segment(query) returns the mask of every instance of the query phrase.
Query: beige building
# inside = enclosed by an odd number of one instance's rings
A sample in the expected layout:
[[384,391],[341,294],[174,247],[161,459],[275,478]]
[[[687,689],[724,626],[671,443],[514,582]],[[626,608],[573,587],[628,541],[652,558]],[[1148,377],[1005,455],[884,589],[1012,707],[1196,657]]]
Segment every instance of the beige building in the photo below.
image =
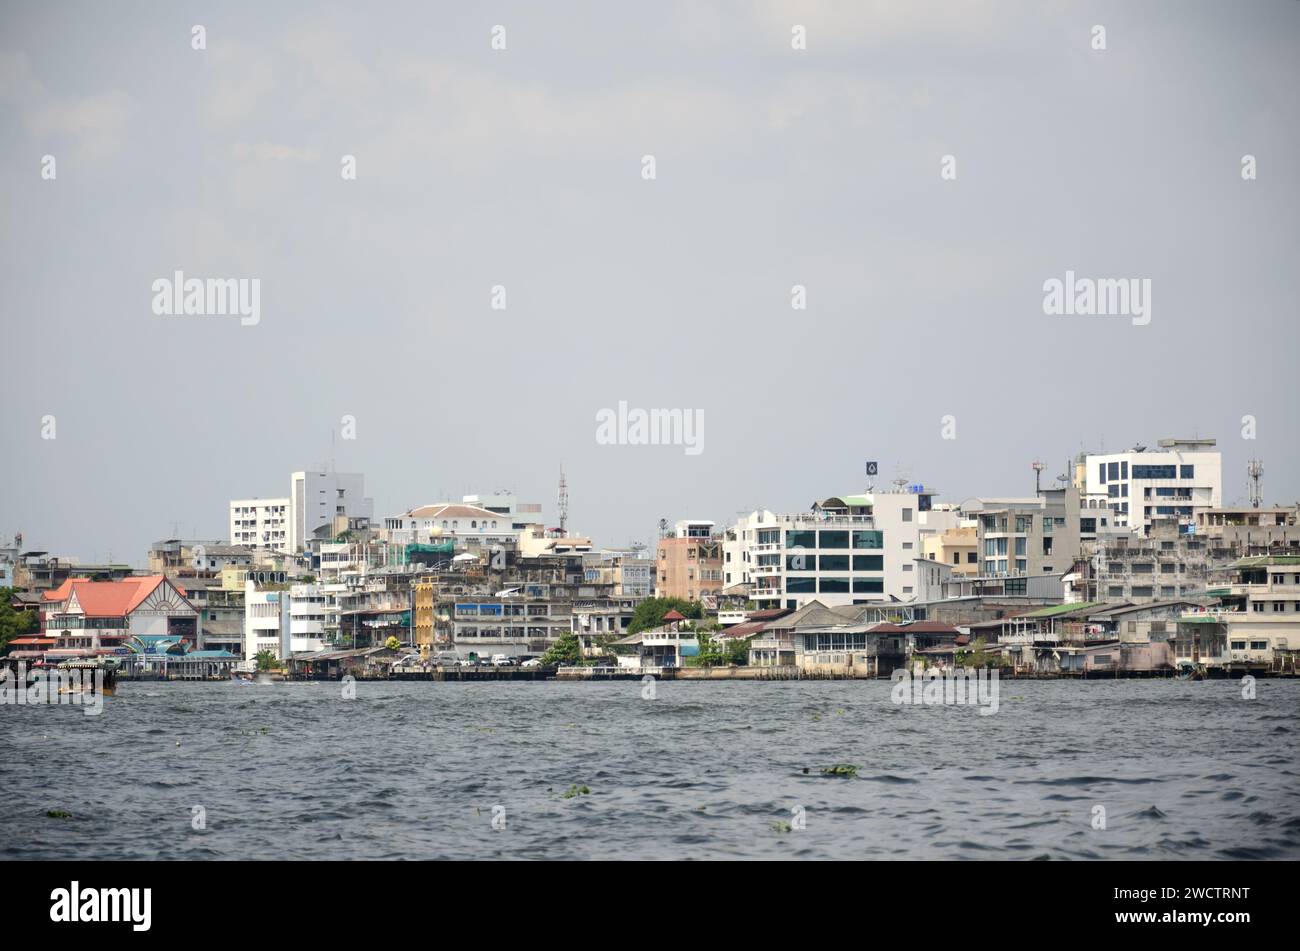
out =
[[722,543],[713,533],[714,522],[708,521],[679,521],[673,536],[660,539],[656,556],[655,593],[657,597],[675,597],[693,601],[714,600],[722,588]]
[[952,528],[940,533],[922,536],[922,550],[925,558],[950,566],[955,574],[975,576],[979,571],[978,546],[978,528],[972,525],[967,527]]

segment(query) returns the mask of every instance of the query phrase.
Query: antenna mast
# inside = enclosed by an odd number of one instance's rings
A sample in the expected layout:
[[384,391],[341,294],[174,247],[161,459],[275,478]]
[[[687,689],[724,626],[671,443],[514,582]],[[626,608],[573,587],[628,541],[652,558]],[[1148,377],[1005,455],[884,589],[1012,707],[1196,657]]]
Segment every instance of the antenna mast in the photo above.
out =
[[1251,507],[1258,508],[1262,505],[1262,460],[1252,458],[1248,463],[1248,475],[1250,483],[1249,494]]
[[557,500],[557,504],[559,520],[559,526],[562,537],[567,535],[566,527],[567,523],[569,494],[568,496],[567,482],[564,473],[563,467],[561,465]]

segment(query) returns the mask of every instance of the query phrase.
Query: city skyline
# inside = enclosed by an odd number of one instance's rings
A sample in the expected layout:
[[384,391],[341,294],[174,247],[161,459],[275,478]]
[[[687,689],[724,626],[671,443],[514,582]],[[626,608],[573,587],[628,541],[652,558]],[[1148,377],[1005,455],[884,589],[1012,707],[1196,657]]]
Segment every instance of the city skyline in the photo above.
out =
[[[282,494],[286,473],[332,458],[338,471],[365,473],[378,515],[506,486],[549,505],[562,464],[570,480],[571,526],[611,546],[652,539],[657,520],[805,506],[820,494],[864,487],[863,461],[937,488],[943,499],[1029,493],[1036,458],[1049,481],[1074,454],[1200,434],[1219,438],[1227,501],[1245,497],[1247,459],[1263,458],[1266,501],[1300,499],[1300,450],[1290,378],[1296,350],[1298,149],[1296,4],[1263,2],[1246,13],[1214,4],[1058,7],[1031,4],[878,6],[776,3],[615,11],[577,3],[566,18],[519,3],[485,13],[394,4],[388,17],[302,5],[127,15],[86,5],[78,15],[7,7],[0,16],[0,107],[4,336],[12,357],[0,382],[0,445],[6,447],[0,525],[45,550],[140,563],[150,543],[171,533],[221,537],[227,499]],[[598,415],[622,403],[699,413],[707,422],[702,449],[601,443]],[[179,272],[199,280],[260,281],[258,318],[160,316],[154,284]],[[1141,317],[1118,319],[1049,311],[1044,286],[1086,280],[1150,281]],[[1256,420],[1256,440],[1239,439],[1245,415]],[[351,419],[356,439],[332,438]]]

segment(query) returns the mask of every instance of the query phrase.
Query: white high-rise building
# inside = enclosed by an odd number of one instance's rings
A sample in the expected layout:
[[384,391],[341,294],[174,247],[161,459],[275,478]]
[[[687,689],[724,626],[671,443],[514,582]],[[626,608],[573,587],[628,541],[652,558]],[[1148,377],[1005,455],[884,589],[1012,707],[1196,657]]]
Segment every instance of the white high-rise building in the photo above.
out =
[[1222,506],[1222,463],[1215,439],[1161,439],[1155,451],[1140,445],[1122,453],[1087,454],[1084,465],[1084,485],[1081,494],[1081,515],[1088,516],[1090,510],[1109,510],[1110,525],[1146,535],[1156,520],[1175,521],[1182,532],[1193,532],[1198,513]]
[[323,526],[333,526],[338,518],[374,520],[374,500],[364,496],[364,475],[357,473],[340,473],[329,471],[300,471],[292,474],[289,503],[291,551],[301,551],[314,532]]
[[255,581],[247,580],[245,590],[245,608],[244,653],[246,665],[251,664],[262,650],[270,651],[280,660],[285,660],[293,654],[323,650],[325,642],[325,593],[319,584],[294,584],[287,590],[259,590]]
[[231,500],[229,504],[229,539],[231,545],[259,547],[287,553],[291,550],[289,518],[289,498],[283,498]]

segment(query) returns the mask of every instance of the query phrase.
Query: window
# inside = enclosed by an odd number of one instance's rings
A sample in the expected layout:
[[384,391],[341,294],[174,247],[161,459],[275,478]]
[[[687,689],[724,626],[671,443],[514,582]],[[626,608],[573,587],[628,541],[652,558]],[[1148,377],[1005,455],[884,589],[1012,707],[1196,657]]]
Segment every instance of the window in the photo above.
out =
[[850,589],[849,579],[845,577],[822,577],[820,580],[819,590],[823,593],[848,593]]
[[1120,476],[1121,480],[1128,480],[1128,461],[1122,461],[1121,464]]
[[1175,479],[1177,469],[1175,465],[1135,465],[1133,467],[1133,479]]
[[909,507],[902,508],[902,522],[912,522],[913,510]]
[[1194,465],[1184,464],[1179,466],[1179,479],[1194,479]]
[[786,560],[786,571],[806,571],[815,572],[817,569],[817,556],[803,553],[799,553],[794,555],[787,555]]
[[1103,484],[1107,483],[1106,472],[1106,463],[1100,463],[1098,467],[1099,478],[1099,482]]
[[1105,481],[1116,482],[1119,480],[1119,466],[1118,462],[1111,462],[1107,464],[1107,471],[1108,479]]
[[1027,539],[1023,537],[1017,537],[1015,540],[1015,555],[1020,556],[1025,556],[1027,553],[1026,549]]
[[855,549],[883,549],[883,532],[870,530],[860,531],[856,530],[852,532],[852,547]]
[[883,579],[873,578],[854,578],[852,581],[852,589],[853,593],[883,593]]
[[819,536],[820,549],[845,549],[849,548],[849,533],[846,531],[820,531]]
[[972,551],[967,553],[967,564],[977,564],[977,552]]
[[848,571],[850,564],[850,555],[822,555],[820,558],[820,564],[822,572],[837,571]]
[[883,571],[883,555],[854,555],[852,558],[852,571]]
[[816,532],[812,531],[793,531],[786,531],[786,548],[805,548],[809,549],[817,547]]

